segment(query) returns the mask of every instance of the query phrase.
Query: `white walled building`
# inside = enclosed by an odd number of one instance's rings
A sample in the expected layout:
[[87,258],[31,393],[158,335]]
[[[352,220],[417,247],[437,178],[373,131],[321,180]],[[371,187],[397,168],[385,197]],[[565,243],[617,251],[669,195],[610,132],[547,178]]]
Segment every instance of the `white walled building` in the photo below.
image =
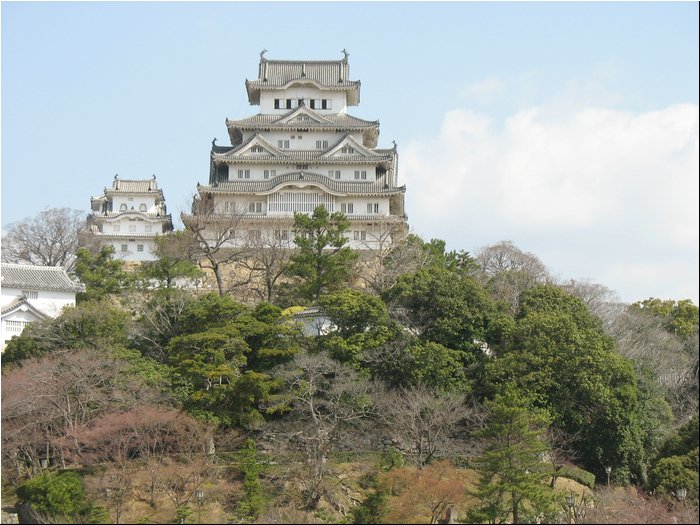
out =
[[158,188],[155,175],[149,180],[124,180],[115,175],[111,188],[105,188],[103,195],[91,199],[92,214],[88,218],[88,231],[100,245],[111,244],[115,250],[115,257],[127,261],[148,261],[155,260],[155,236],[173,230],[171,216],[167,214],[163,192]]
[[347,113],[349,107],[358,105],[360,100],[360,81],[350,80],[347,52],[343,59],[335,61],[283,61],[265,59],[263,50],[260,58],[258,79],[245,81],[249,102],[260,107],[260,113],[240,120],[226,120],[231,146],[218,146],[212,141],[209,181],[207,186],[198,185],[198,194],[193,205],[193,215],[182,215],[185,225],[207,210],[208,220],[224,222],[227,215],[240,214],[235,236],[242,241],[264,237],[272,239],[293,239],[293,216],[295,212],[311,213],[321,203],[330,212],[343,212],[351,222],[349,238],[351,248],[363,249],[404,238],[407,232],[407,219],[404,209],[405,186],[398,186],[398,155],[396,145],[388,149],[377,148],[379,122],[360,119]]
[[76,294],[85,291],[85,286],[70,279],[64,268],[1,263],[1,274],[2,288],[0,294],[0,304],[2,312],[2,349],[14,335],[20,335],[25,326],[29,323],[44,319],[57,317],[66,306],[75,306]]

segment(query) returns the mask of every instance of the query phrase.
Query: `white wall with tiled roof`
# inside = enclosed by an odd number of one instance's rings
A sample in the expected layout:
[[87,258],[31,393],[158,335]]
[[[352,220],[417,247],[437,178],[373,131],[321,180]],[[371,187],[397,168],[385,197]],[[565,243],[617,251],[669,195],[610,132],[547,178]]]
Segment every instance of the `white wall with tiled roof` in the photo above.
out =
[[2,287],[0,291],[0,306],[2,310],[2,318],[1,325],[3,350],[6,343],[12,336],[19,335],[26,324],[48,317],[57,317],[65,307],[70,307],[75,305],[77,291],[84,291],[85,287],[80,283],[72,281],[63,268],[1,263],[0,270],[2,277]]

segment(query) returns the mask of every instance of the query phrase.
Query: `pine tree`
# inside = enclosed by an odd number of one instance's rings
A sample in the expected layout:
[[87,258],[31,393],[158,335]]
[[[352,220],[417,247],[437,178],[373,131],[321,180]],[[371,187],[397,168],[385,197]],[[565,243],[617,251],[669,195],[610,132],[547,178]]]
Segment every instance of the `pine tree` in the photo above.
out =
[[495,400],[486,403],[490,414],[488,426],[477,433],[485,442],[484,453],[476,460],[476,469],[480,475],[480,481],[474,494],[480,502],[479,506],[470,513],[470,519],[477,523],[500,523],[507,522],[518,523],[531,517],[546,515],[553,510],[554,494],[546,482],[549,476],[543,458],[549,449],[543,435],[551,419],[546,412],[532,407],[528,399],[515,389],[513,385],[508,385],[501,394],[497,394]]

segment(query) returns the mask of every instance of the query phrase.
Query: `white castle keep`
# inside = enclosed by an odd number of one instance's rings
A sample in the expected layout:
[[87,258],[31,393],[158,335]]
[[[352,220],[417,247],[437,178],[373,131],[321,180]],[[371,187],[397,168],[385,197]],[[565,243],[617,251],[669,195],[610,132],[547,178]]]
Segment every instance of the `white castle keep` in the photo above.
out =
[[404,238],[408,230],[404,204],[405,186],[398,186],[398,155],[396,145],[388,149],[377,148],[380,122],[363,120],[348,114],[348,108],[360,103],[360,81],[350,80],[348,54],[336,61],[294,61],[268,60],[262,51],[260,55],[258,79],[245,81],[249,103],[261,107],[258,114],[238,120],[226,120],[231,146],[217,146],[215,138],[212,144],[208,185],[198,185],[191,214],[181,214],[185,225],[204,220],[212,232],[223,223],[234,225],[230,217],[235,216],[235,233],[227,242],[236,245],[266,239],[292,242],[295,212],[311,214],[320,204],[329,212],[341,212],[350,220],[349,245],[357,249],[368,249]]

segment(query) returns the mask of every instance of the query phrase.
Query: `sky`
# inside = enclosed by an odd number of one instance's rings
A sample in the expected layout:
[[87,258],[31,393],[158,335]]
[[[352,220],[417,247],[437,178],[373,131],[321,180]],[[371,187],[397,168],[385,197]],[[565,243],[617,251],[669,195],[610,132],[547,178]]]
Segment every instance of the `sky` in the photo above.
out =
[[652,298],[698,301],[698,148],[698,2],[154,2],[1,2],[1,227],[35,216],[46,208],[68,207],[89,213],[90,197],[100,195],[118,173],[121,179],[146,179],[155,174],[178,228],[180,212],[188,210],[198,182],[207,184],[211,141],[229,144],[225,121],[255,115],[259,108],[248,104],[244,80],[257,78],[260,50],[271,60],[337,60],[349,51],[350,79],[361,81],[361,102],[348,113],[364,119],[380,121],[379,148],[399,144],[399,182],[406,185],[406,207],[411,231],[425,239],[445,239],[448,248],[476,253],[480,248],[506,240],[537,256],[560,280],[585,280],[604,285],[626,303]]

